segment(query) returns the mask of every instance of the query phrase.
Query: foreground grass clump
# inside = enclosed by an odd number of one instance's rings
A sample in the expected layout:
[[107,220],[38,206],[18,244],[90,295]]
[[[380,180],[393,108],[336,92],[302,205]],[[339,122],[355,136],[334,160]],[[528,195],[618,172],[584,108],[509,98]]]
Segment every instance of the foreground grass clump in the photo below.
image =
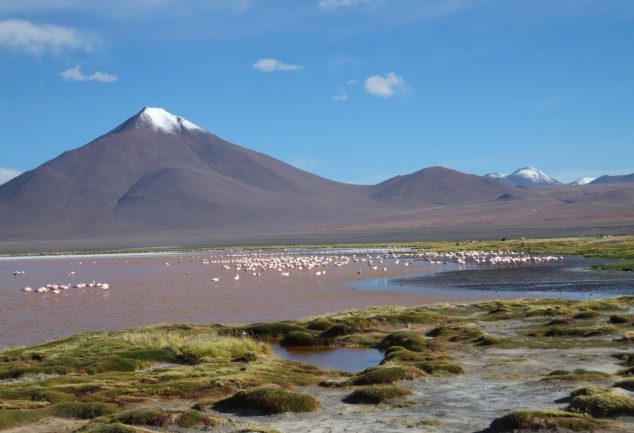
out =
[[390,334],[383,338],[377,346],[378,349],[385,350],[395,346],[399,346],[414,352],[421,352],[425,350],[425,339],[418,335],[404,331],[399,331]]
[[166,417],[164,413],[161,409],[154,407],[148,407],[146,408],[140,408],[121,413],[113,416],[113,420],[120,422],[124,424],[133,425],[164,426],[170,423],[169,417]]
[[390,384],[408,378],[408,373],[406,369],[400,366],[379,366],[377,367],[372,367],[365,370],[360,373],[355,377],[351,379],[350,384],[355,385]]
[[553,327],[543,334],[546,337],[578,337],[587,338],[597,336],[610,334],[616,332],[616,328],[611,325],[600,325],[602,326],[590,327]]
[[240,391],[232,396],[218,402],[213,408],[223,411],[251,411],[264,414],[275,414],[289,412],[313,412],[319,409],[320,404],[315,398],[309,395],[273,388],[259,388],[254,390]]
[[409,362],[424,361],[427,357],[422,353],[410,350],[402,346],[392,346],[386,350],[384,359],[381,363],[383,364],[387,362],[393,361],[400,362]]
[[591,389],[583,389],[571,392],[570,404],[569,409],[576,412],[586,413],[598,417],[634,416],[634,398],[620,394],[613,390],[595,387]]
[[303,347],[316,346],[320,344],[315,337],[311,333],[304,331],[292,331],[287,334],[284,337],[280,342],[280,346],[291,347]]
[[137,431],[123,424],[119,423],[113,423],[111,424],[100,424],[87,426],[77,431],[77,433],[137,433]]
[[527,410],[515,411],[496,419],[491,423],[490,427],[480,433],[509,433],[519,431],[597,431],[602,431],[606,424],[587,415],[574,413],[554,409],[552,410]]
[[457,325],[441,325],[429,331],[426,335],[429,337],[440,338],[452,342],[475,340],[485,336],[484,332],[475,327],[455,324]]
[[219,419],[212,416],[196,410],[190,409],[180,414],[176,420],[176,425],[183,428],[200,428],[208,426],[214,426],[220,423]]
[[572,371],[562,370],[555,370],[547,374],[542,380],[545,381],[599,381],[608,379],[612,376],[608,373],[592,370],[576,369]]
[[365,386],[354,390],[351,394],[344,398],[343,402],[354,404],[380,404],[397,398],[401,398],[406,396],[411,395],[411,391],[405,388],[394,386]]
[[64,402],[51,406],[50,413],[55,416],[68,418],[87,419],[91,419],[114,413],[117,409],[115,405],[107,403],[95,402],[80,402],[75,401],[71,402]]
[[266,323],[253,325],[245,328],[244,332],[258,338],[265,339],[271,339],[280,338],[291,332],[307,332],[306,328],[292,322],[277,322],[275,323]]
[[422,370],[429,374],[440,376],[441,375],[455,375],[464,374],[464,369],[459,365],[452,363],[444,361],[427,361],[421,363],[415,364],[417,368]]
[[247,337],[214,337],[210,338],[202,337],[198,337],[186,343],[178,349],[180,362],[191,364],[197,364],[204,361],[214,359],[222,359],[227,360],[243,358],[249,354],[271,354],[270,347],[263,343],[259,342]]
[[629,378],[624,380],[618,381],[614,384],[614,386],[620,388],[630,391],[634,392],[634,378]]

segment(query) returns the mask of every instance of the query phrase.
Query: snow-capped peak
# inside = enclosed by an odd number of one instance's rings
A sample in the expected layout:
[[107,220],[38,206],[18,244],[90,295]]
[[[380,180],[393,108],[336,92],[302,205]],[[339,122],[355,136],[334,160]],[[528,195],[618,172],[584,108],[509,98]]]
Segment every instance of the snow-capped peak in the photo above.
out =
[[518,177],[523,178],[529,180],[534,183],[541,184],[555,184],[559,183],[557,180],[549,176],[540,170],[533,167],[528,166],[517,170],[509,176]]
[[154,129],[161,132],[171,134],[179,132],[183,129],[192,130],[202,130],[204,129],[187,120],[179,116],[174,115],[161,108],[151,107],[145,107],[139,115],[140,120],[149,125]]
[[571,185],[585,185],[590,183],[596,179],[595,177],[582,177],[572,182]]
[[484,176],[490,178],[491,178],[509,185],[527,187],[534,187],[554,185],[560,184],[560,182],[541,171],[533,167],[528,166],[517,170],[510,174],[490,173]]

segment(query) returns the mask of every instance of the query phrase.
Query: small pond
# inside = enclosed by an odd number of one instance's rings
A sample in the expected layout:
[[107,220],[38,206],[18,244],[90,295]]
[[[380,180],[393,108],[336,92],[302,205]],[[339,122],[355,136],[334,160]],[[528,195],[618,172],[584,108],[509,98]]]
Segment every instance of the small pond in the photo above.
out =
[[357,372],[377,365],[383,360],[383,355],[379,350],[371,348],[357,348],[321,346],[319,347],[283,347],[276,343],[270,343],[275,355],[280,358],[291,361],[314,365],[322,369],[333,369],[346,372]]

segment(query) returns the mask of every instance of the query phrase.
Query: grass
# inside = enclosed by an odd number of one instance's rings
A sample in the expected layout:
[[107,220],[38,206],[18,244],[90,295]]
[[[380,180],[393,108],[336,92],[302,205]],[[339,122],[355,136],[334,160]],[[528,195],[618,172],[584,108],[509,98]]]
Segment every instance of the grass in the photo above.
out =
[[302,347],[315,346],[320,345],[318,341],[311,333],[304,331],[292,331],[287,333],[284,337],[280,342],[280,346],[291,347]]
[[240,391],[232,396],[222,400],[217,403],[214,408],[221,411],[236,412],[246,411],[251,412],[255,412],[268,415],[289,412],[301,413],[302,412],[313,412],[319,409],[320,405],[318,401],[312,396],[280,389],[270,388],[265,387],[246,391]]
[[585,413],[597,417],[634,416],[634,398],[620,394],[612,390],[606,390],[599,388],[595,388],[590,390],[578,390],[571,394],[569,409],[575,412]]
[[[151,409],[132,409],[145,399],[168,401],[185,399],[201,402],[201,408],[207,408],[229,397],[262,389],[264,393],[291,392],[292,387],[328,382],[346,386],[387,388],[399,381],[426,374],[461,374],[463,369],[447,354],[461,353],[471,357],[493,345],[495,349],[540,347],[558,349],[594,347],[613,348],[627,375],[634,363],[629,342],[617,340],[632,330],[626,309],[634,305],[634,297],[620,297],[596,301],[576,301],[556,299],[531,299],[485,302],[473,305],[442,305],[412,308],[394,307],[377,307],[334,314],[312,319],[240,326],[181,324],[163,324],[107,333],[86,333],[31,347],[12,347],[0,352],[0,378],[18,378],[16,382],[0,382],[0,429],[23,425],[56,415],[71,417],[97,417],[85,428],[118,428],[117,424],[150,426],[163,423],[174,425],[180,413]],[[385,352],[381,365],[353,375],[321,370],[313,366],[276,359],[265,341],[297,337],[297,334],[340,346],[378,347]],[[607,338],[579,338],[569,335],[543,337],[549,329],[600,328],[612,326],[615,333]],[[606,381],[612,378],[604,373],[583,370],[554,374],[545,380],[587,380]],[[523,322],[514,337],[496,338],[482,330],[493,333],[498,324],[489,322],[510,318]],[[633,378],[624,376],[615,386],[634,390]],[[610,316],[626,317],[627,321],[616,319],[607,325]],[[548,321],[568,319],[562,323],[545,326]],[[602,315],[590,314],[574,317],[585,312],[597,312]]]
[[475,340],[483,337],[486,335],[481,330],[475,327],[461,324],[456,324],[454,325],[442,325],[433,329],[426,334],[427,336],[446,340],[452,342]]
[[563,431],[568,430],[577,432],[600,431],[605,427],[606,423],[595,419],[587,415],[568,412],[562,410],[550,409],[544,410],[523,410],[512,412],[494,420],[488,428],[481,433],[500,433],[520,431]]
[[610,374],[599,371],[580,369],[576,369],[572,371],[562,370],[556,370],[549,373],[541,380],[543,381],[599,381],[608,379],[612,376]]
[[616,260],[618,261],[610,262],[605,264],[599,265],[594,266],[593,269],[596,270],[614,272],[634,272],[634,260]]
[[378,404],[411,395],[411,391],[405,388],[394,386],[365,386],[356,389],[343,400],[344,402],[354,404]]
[[390,384],[408,378],[408,372],[404,367],[398,366],[379,366],[369,368],[363,371],[353,378],[351,379],[350,384],[355,385],[365,385],[386,384]]
[[464,369],[459,365],[452,363],[444,361],[428,361],[424,362],[415,364],[417,368],[418,368],[426,372],[426,373],[438,376],[447,375],[455,375],[464,374]]
[[425,339],[418,335],[403,331],[399,331],[390,334],[384,337],[377,346],[378,349],[385,350],[395,346],[402,347],[410,351],[417,352],[425,351],[426,345]]

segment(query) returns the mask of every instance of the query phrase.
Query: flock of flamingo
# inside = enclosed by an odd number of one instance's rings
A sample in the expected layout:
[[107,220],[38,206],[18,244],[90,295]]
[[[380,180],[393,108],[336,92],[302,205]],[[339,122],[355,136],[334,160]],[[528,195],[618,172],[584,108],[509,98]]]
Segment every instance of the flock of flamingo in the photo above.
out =
[[[224,278],[239,281],[242,275],[259,277],[268,272],[275,273],[284,278],[288,278],[295,274],[311,274],[318,277],[326,276],[329,268],[341,268],[354,265],[357,275],[364,274],[364,267],[369,273],[378,272],[386,273],[389,265],[393,267],[408,267],[416,262],[434,265],[443,265],[448,263],[501,266],[535,265],[561,261],[564,257],[548,255],[541,256],[507,251],[481,251],[437,252],[433,251],[398,253],[394,252],[354,253],[349,249],[347,254],[322,254],[304,255],[275,252],[247,252],[204,256],[198,255],[189,257],[189,262],[199,261],[202,265],[214,265],[225,272]],[[48,293],[59,294],[72,288],[78,289],[93,288],[107,290],[111,287],[109,283],[92,281],[86,283],[64,284],[46,284],[36,288],[27,286],[22,288],[22,292]],[[221,276],[211,276],[211,283],[221,283]],[[14,278],[25,276],[25,271],[13,271]],[[180,264],[184,262],[184,257],[171,256]],[[72,271],[68,275],[73,278],[76,271]],[[171,262],[165,262],[165,266],[170,266]],[[93,260],[92,264],[99,263]]]

